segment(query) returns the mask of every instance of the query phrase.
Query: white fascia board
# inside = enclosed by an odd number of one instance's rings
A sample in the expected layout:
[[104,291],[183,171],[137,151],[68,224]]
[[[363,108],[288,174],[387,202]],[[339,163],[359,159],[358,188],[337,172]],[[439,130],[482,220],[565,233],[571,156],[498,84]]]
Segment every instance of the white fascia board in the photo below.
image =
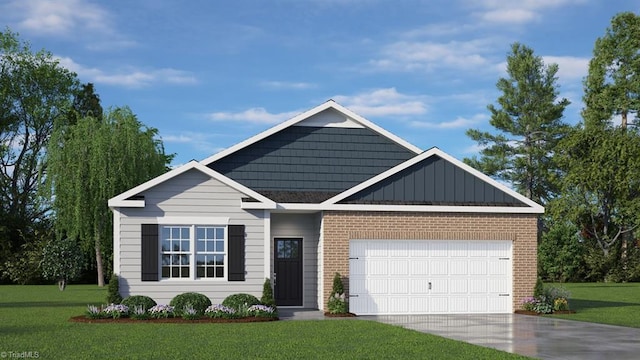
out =
[[224,150],[200,161],[200,164],[207,165],[239,150],[270,136],[284,129],[294,125],[311,117],[327,109],[332,108],[340,112],[366,127],[386,137],[404,147],[418,154],[422,152],[422,150],[397,136],[387,131],[335,102],[334,100],[329,100],[290,119],[254,136]]
[[[533,213],[544,213],[544,208],[540,205],[477,170],[453,157],[439,149],[434,147],[384,172],[337,195],[323,202],[322,205],[329,205],[334,204],[387,178],[411,166],[432,156],[436,155],[450,162],[465,171],[468,172],[529,206],[521,209],[529,209]],[[474,207],[478,208],[496,209],[499,207]],[[516,209],[519,207],[503,207],[510,209]],[[444,208],[453,208],[449,206],[437,206]],[[466,207],[475,208],[472,206],[464,206]]]
[[270,203],[256,202],[242,202],[240,208],[246,210],[272,210],[277,209],[277,204],[274,202],[270,200]]
[[522,207],[461,206],[447,206],[425,205],[389,205],[367,204],[312,204],[290,203],[282,203],[278,205],[278,210],[301,211],[357,211],[380,212],[386,211],[391,212],[414,212],[437,213],[497,213],[530,214],[539,214],[544,213],[544,208]]
[[144,200],[126,200],[129,198],[147,190],[192,169],[196,169],[203,173],[240,192],[259,201],[257,204],[262,204],[263,207],[272,208],[276,206],[275,202],[235,181],[207,167],[196,161],[193,160],[188,163],[150,180],[123,193],[113,198],[108,200],[108,206],[112,208],[121,207],[144,207]]

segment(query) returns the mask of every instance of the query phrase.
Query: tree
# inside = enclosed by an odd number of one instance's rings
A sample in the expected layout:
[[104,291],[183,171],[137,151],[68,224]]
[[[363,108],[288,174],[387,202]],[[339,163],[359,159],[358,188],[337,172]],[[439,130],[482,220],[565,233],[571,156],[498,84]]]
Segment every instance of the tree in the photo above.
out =
[[58,240],[51,240],[44,248],[42,255],[42,262],[41,264],[43,276],[48,279],[54,279],[58,281],[58,286],[61,291],[65,290],[66,286],[68,282],[77,278],[81,274],[85,264],[82,251],[75,240],[69,237]]
[[103,115],[103,109],[101,105],[99,96],[95,92],[94,86],[91,82],[86,84],[82,84],[81,89],[75,93],[73,104],[68,116],[70,125],[78,122],[78,120],[87,117],[92,117],[96,119],[101,119]]
[[[561,216],[573,222],[581,231],[586,243],[593,242],[604,258],[601,264],[610,268],[617,262],[607,259],[618,242],[627,234],[633,232],[640,222],[640,175],[640,137],[634,130],[621,128],[606,128],[598,126],[588,126],[583,128],[578,128],[560,144],[559,161],[567,170],[563,186],[563,196],[559,201],[564,212]],[[602,271],[607,274],[608,269]]]
[[586,126],[603,125],[610,125],[615,116],[620,116],[621,127],[626,128],[630,121],[637,116],[640,104],[640,17],[631,12],[624,12],[615,16],[612,21],[604,36],[596,40],[593,52],[593,57],[589,64],[589,71],[584,83],[585,92],[584,97],[585,107],[582,113]]
[[10,255],[21,251],[22,245],[30,241],[36,231],[47,231],[41,228],[47,225],[46,218],[50,209],[47,198],[38,197],[38,190],[47,167],[45,150],[56,122],[64,122],[77,82],[75,74],[61,67],[48,51],[32,52],[28,43],[19,41],[18,35],[8,29],[0,34],[0,225],[0,264],[4,264]]
[[518,192],[543,205],[559,191],[559,170],[553,158],[555,146],[561,137],[567,133],[569,127],[561,121],[564,110],[570,102],[566,99],[557,100],[558,92],[556,82],[557,64],[545,65],[541,57],[535,56],[532,49],[515,42],[507,59],[507,68],[508,78],[500,78],[496,87],[503,93],[497,100],[498,106],[488,105],[491,115],[490,124],[496,129],[497,133],[482,132],[475,129],[469,129],[466,134],[483,147],[480,158],[465,159],[465,162],[489,175],[511,183]]
[[114,108],[105,114],[101,120],[91,117],[81,118],[77,124],[57,129],[54,133],[48,150],[49,172],[47,179],[49,187],[54,195],[55,226],[60,236],[79,238],[86,250],[93,249],[98,276],[98,286],[104,286],[104,273],[112,273],[109,268],[105,272],[104,263],[111,264],[112,248],[112,216],[107,206],[108,199],[165,172],[172,156],[165,154],[162,142],[157,137],[158,133],[157,129],[148,127],[139,122],[129,108]]
[[548,231],[543,234],[541,243],[538,249],[538,258],[539,274],[545,279],[554,282],[578,281],[584,278],[584,246],[580,243],[579,230],[573,223],[558,219],[552,222]]

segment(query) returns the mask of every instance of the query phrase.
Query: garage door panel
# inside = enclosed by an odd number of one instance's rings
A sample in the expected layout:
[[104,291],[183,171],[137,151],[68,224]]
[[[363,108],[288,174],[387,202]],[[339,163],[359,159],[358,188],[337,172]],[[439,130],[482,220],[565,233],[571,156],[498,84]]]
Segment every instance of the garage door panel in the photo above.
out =
[[414,296],[409,299],[409,310],[411,314],[424,314],[429,313],[429,297],[423,296]]
[[451,260],[449,264],[450,275],[467,275],[468,273],[468,260],[462,260],[454,259],[456,260]]
[[410,293],[413,294],[428,294],[430,290],[429,289],[429,279],[423,278],[411,278],[410,281]]
[[448,261],[444,259],[433,259],[429,261],[430,273],[432,275],[448,275]]
[[368,279],[366,282],[366,291],[370,294],[381,294],[385,295],[389,293],[388,284],[388,280],[386,279]]
[[389,275],[395,277],[407,277],[409,274],[409,268],[408,270],[409,265],[408,260],[404,259],[400,259],[396,260],[390,260],[390,271]]
[[510,241],[472,241],[466,240],[452,241],[414,240],[351,240],[350,245],[350,310],[357,314],[406,314],[485,313],[508,313],[512,311],[512,246]]
[[410,275],[414,276],[427,275],[429,274],[429,263],[427,260],[419,259],[417,260],[409,260],[410,274]]
[[389,284],[390,294],[402,294],[406,295],[410,293],[409,290],[409,280],[410,279],[406,278],[404,279],[400,279],[389,281]]
[[366,261],[367,265],[366,267],[367,269],[367,274],[373,276],[380,275],[387,276],[389,272],[388,267],[388,259],[371,259]]
[[449,282],[449,293],[454,294],[467,294],[468,292],[468,279],[464,278],[466,279],[450,279]]

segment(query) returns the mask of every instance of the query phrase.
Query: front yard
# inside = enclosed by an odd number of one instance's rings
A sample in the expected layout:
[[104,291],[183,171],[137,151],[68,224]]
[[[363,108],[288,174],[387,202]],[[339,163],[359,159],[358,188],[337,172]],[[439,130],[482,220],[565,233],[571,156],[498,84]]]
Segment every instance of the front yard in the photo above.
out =
[[640,328],[640,283],[572,283],[568,284],[552,284],[564,287],[571,292],[570,307],[578,312],[576,314],[566,315],[553,315],[553,317],[565,318],[572,320],[583,321]]
[[68,322],[70,317],[83,314],[88,304],[99,304],[105,302],[106,290],[87,285],[71,285],[62,293],[55,285],[45,286],[0,286],[0,355],[4,358],[119,358],[140,359],[215,358],[219,359],[262,358],[294,359],[307,358],[350,359],[356,358],[482,359],[510,359],[523,358],[516,355],[370,321],[352,320],[310,321],[279,321],[263,323],[202,324],[89,324]]

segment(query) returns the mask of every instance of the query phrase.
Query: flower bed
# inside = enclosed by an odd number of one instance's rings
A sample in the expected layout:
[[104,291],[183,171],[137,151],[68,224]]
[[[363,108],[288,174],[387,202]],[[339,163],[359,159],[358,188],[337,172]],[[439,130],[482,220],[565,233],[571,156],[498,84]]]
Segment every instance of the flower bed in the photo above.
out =
[[163,323],[212,323],[235,322],[254,322],[279,320],[276,307],[263,305],[241,306],[237,309],[218,304],[207,307],[204,312],[198,311],[188,304],[180,310],[171,305],[159,304],[147,309],[141,306],[136,306],[132,309],[125,305],[119,304],[111,304],[100,308],[94,305],[88,305],[85,315],[73,317],[69,321],[88,323],[138,323],[142,322]]

